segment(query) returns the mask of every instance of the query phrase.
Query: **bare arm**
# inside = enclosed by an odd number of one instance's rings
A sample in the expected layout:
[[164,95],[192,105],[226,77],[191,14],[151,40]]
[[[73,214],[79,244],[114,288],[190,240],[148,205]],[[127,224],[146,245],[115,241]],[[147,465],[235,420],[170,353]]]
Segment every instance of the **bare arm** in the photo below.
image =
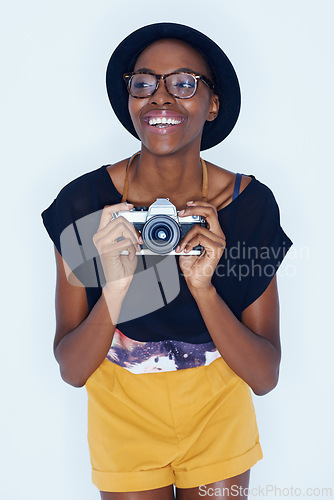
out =
[[217,348],[226,362],[253,390],[255,394],[260,395],[266,394],[277,385],[281,352],[279,334],[279,304],[276,278],[275,274],[267,288],[257,300],[244,310],[240,322],[217,292],[211,280],[226,245],[225,236],[219,223],[215,205],[201,201],[187,203],[188,207],[182,215],[198,215],[205,216],[209,225],[209,229],[198,226],[192,227],[180,243],[180,251],[192,248],[200,243],[205,249],[201,256],[180,256],[179,262],[188,286],[197,304],[209,332]]
[[[60,366],[61,376],[66,382],[76,387],[82,387],[91,374],[97,369],[106,356],[112,341],[118,317],[126,291],[122,292],[105,288],[100,298],[89,313],[85,289],[84,287],[70,284],[66,276],[69,271],[67,265],[55,247],[57,270],[56,301],[56,331],[54,343],[54,351],[55,357]],[[109,311],[112,306],[112,320]],[[80,285],[80,281],[75,284]]]
[[247,382],[255,394],[264,395],[273,389],[278,381],[281,353],[279,333],[279,303],[276,279],[276,274],[267,288],[256,301],[243,311],[241,321],[239,321],[216,291],[213,285],[208,289],[191,289],[207,328],[217,348],[226,362],[234,372]]
[[[139,250],[139,234],[132,224],[122,217],[112,219],[111,215],[114,211],[129,210],[132,205],[122,203],[108,206],[103,210],[98,230],[93,237],[93,241],[99,253],[107,283],[103,288],[101,297],[89,313],[85,288],[71,271],[55,247],[57,271],[56,302],[56,319],[57,323],[54,344],[54,354],[59,364],[62,378],[71,385],[81,387],[104,360],[110,347],[122,305],[132,279],[137,263],[135,246]],[[123,250],[127,250],[128,255],[121,255]]]

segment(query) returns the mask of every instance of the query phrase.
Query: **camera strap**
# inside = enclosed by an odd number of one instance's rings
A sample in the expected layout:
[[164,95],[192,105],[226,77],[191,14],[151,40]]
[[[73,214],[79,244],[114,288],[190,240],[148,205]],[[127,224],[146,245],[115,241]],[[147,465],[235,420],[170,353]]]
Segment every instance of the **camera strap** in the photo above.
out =
[[[208,178],[207,167],[205,161],[201,158],[200,158],[202,166],[203,173],[202,188],[202,201],[207,201],[208,189]],[[140,154],[140,150],[133,155],[131,157],[128,161],[126,168],[126,173],[124,183],[122,200],[120,201],[122,202],[129,201],[127,200],[128,190],[128,177],[129,169],[133,160],[136,156]]]

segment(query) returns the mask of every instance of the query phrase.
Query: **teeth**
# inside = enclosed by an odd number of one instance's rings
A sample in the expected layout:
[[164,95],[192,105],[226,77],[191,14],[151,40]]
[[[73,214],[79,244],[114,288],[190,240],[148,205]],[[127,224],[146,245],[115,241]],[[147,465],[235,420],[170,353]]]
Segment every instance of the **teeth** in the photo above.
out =
[[166,117],[162,117],[164,118],[149,118],[148,122],[150,126],[161,125],[175,125],[181,123],[181,120],[170,118],[166,119]]

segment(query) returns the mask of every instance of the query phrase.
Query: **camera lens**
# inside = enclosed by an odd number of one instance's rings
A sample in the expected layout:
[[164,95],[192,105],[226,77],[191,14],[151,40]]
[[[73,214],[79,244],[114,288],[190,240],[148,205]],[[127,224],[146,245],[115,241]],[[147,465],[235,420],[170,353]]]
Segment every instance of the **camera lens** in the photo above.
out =
[[142,237],[145,244],[152,252],[163,255],[168,253],[175,249],[180,239],[181,232],[178,223],[171,217],[164,215],[157,215],[150,218],[145,224],[142,231]]

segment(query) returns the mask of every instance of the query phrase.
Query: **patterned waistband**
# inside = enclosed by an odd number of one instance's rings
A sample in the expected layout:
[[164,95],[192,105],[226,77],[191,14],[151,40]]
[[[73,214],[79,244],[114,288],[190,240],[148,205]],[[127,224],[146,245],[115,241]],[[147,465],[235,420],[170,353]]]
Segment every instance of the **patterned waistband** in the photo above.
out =
[[129,371],[136,374],[171,371],[208,365],[221,356],[213,341],[201,344],[194,344],[180,341],[170,340],[151,342],[141,342],[129,338],[116,328],[114,335],[113,340],[107,355],[108,360],[125,368]]

